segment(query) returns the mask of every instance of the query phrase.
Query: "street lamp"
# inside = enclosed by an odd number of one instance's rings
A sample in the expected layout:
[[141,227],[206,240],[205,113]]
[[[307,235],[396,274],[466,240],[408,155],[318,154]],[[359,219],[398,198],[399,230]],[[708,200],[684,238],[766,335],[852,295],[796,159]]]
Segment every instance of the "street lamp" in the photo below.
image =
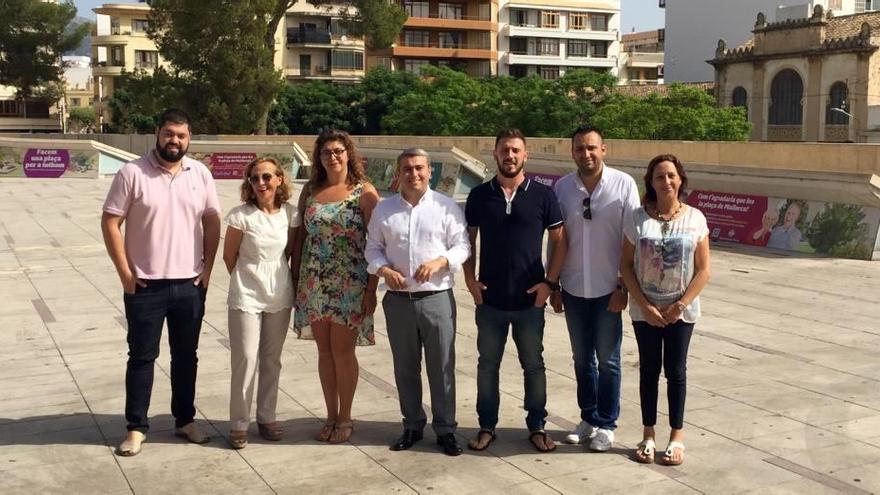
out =
[[844,115],[854,120],[856,125],[856,142],[860,142],[860,138],[858,126],[858,118],[852,114],[841,108],[832,107],[831,110],[832,112],[836,112]]

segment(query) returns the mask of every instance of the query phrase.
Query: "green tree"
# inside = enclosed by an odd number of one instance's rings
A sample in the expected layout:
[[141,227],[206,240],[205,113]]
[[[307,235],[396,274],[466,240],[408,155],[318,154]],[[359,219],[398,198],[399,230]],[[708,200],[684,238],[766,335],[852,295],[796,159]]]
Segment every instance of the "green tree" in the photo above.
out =
[[[154,133],[156,124],[155,119],[164,109],[171,107],[187,108],[187,102],[192,89],[189,85],[190,81],[175,76],[159,66],[151,75],[141,71],[131,73],[125,72],[115,81],[116,89],[107,102],[111,112],[111,120],[108,126],[109,132],[122,133]],[[193,123],[197,130],[201,129],[198,123]]]
[[382,119],[382,125],[392,134],[435,135],[467,135],[470,127],[473,109],[479,107],[481,91],[480,82],[464,73],[445,68],[427,66],[422,68],[422,78],[416,84],[413,91],[394,100],[387,115]]
[[346,86],[329,84],[319,81],[308,82],[308,83],[285,85],[279,94],[275,104],[270,112],[269,121],[269,132],[281,134],[316,134],[324,129],[333,128],[354,132],[363,128],[361,116],[357,109],[357,104],[360,97],[360,88],[356,86]]
[[30,98],[37,97],[53,105],[62,94],[57,89],[60,84],[63,68],[61,61],[61,54],[76,48],[89,31],[89,23],[71,28],[71,22],[76,15],[76,8],[71,0],[66,0],[60,3],[51,3],[38,0],[3,0],[0,4],[0,85],[16,87],[16,98],[23,103]]
[[388,134],[387,130],[381,125],[382,118],[389,112],[392,105],[396,99],[412,92],[419,82],[418,76],[405,71],[391,71],[385,68],[377,67],[367,72],[360,85],[362,96],[357,108],[364,123],[363,134]]
[[76,133],[94,130],[97,123],[97,116],[95,110],[90,107],[78,107],[70,109],[67,121],[68,129],[72,132]]
[[[371,48],[380,49],[388,48],[397,40],[404,23],[408,17],[404,9],[395,2],[384,0],[352,0],[340,2],[336,0],[309,0],[313,4],[323,6],[338,13],[342,18],[350,34],[364,37],[366,45]],[[339,8],[340,3],[344,8]]]
[[864,222],[865,214],[861,206],[836,203],[828,205],[813,219],[806,231],[806,236],[812,246],[818,253],[827,254],[832,254],[844,247],[860,241],[867,230],[867,226]]
[[717,108],[713,98],[702,89],[676,84],[671,84],[666,95],[661,95],[654,93],[642,98],[616,94],[609,96],[605,102],[599,106],[592,120],[599,127],[605,130],[606,137],[620,139],[670,140],[746,140],[751,126],[742,108]]

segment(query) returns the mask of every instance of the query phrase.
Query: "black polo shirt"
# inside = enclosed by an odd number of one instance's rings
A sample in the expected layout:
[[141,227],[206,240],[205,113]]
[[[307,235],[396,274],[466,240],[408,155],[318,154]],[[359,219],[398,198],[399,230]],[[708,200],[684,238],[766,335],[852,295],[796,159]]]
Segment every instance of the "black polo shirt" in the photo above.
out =
[[535,295],[525,292],[531,287],[544,279],[545,273],[542,261],[542,244],[544,231],[560,228],[563,224],[562,214],[554,193],[550,188],[527,178],[518,188],[509,209],[505,194],[497,180],[497,177],[471,190],[466,203],[465,214],[468,226],[479,228],[480,262],[478,279],[488,288],[482,293],[484,303],[502,310],[522,310],[534,305]]

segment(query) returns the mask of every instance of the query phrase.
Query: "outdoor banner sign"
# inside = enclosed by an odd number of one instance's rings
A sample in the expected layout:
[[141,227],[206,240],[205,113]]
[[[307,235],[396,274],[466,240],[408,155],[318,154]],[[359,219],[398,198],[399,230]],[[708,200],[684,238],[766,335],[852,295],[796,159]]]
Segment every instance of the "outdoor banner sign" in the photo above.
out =
[[694,189],[688,196],[687,203],[703,212],[708,224],[711,240],[731,242],[806,253],[816,253],[838,257],[861,259],[871,259],[880,224],[880,209],[848,204],[715,192]]
[[64,149],[51,149],[29,148],[24,155],[22,166],[26,177],[31,178],[57,178],[62,176],[69,166],[70,160],[70,156],[68,150]]
[[210,156],[210,166],[214,179],[242,179],[246,166],[256,157],[256,153],[221,153],[212,153]]
[[561,179],[561,176],[557,175],[538,173],[525,172],[524,174],[526,178],[528,178],[544,185],[552,189],[557,181]]
[[33,148],[0,146],[0,178],[16,178],[51,179],[63,177],[71,178],[93,178],[97,177],[98,152],[93,150],[74,150],[59,148]]

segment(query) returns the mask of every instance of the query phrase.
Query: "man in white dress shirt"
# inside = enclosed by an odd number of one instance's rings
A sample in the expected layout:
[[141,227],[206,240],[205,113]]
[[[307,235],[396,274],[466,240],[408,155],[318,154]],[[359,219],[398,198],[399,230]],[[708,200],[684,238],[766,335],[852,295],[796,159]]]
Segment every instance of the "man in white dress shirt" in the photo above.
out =
[[369,273],[383,278],[388,288],[382,303],[385,315],[404,427],[403,435],[390,446],[393,451],[406,450],[422,438],[427,419],[422,404],[421,357],[423,347],[431,396],[432,426],[437,436],[437,443],[447,455],[460,455],[462,450],[455,437],[455,354],[456,306],[452,291],[454,274],[468,257],[470,249],[463,212],[452,199],[429,189],[431,170],[428,153],[419,148],[411,148],[403,151],[397,159],[400,194],[383,200],[374,210],[368,228],[368,240],[365,252]]
[[590,450],[606,451],[611,448],[619,414],[621,374],[620,367],[620,352],[622,337],[622,310],[627,306],[627,293],[618,275],[625,222],[632,222],[632,212],[639,207],[638,189],[633,178],[627,174],[606,166],[604,162],[606,147],[600,131],[590,126],[581,126],[572,136],[571,153],[578,169],[558,181],[554,189],[563,214],[568,243],[568,250],[560,275],[562,290],[551,295],[551,303],[557,312],[564,308],[573,354],[581,421],[573,432],[566,437],[566,442],[578,444],[590,440]]

